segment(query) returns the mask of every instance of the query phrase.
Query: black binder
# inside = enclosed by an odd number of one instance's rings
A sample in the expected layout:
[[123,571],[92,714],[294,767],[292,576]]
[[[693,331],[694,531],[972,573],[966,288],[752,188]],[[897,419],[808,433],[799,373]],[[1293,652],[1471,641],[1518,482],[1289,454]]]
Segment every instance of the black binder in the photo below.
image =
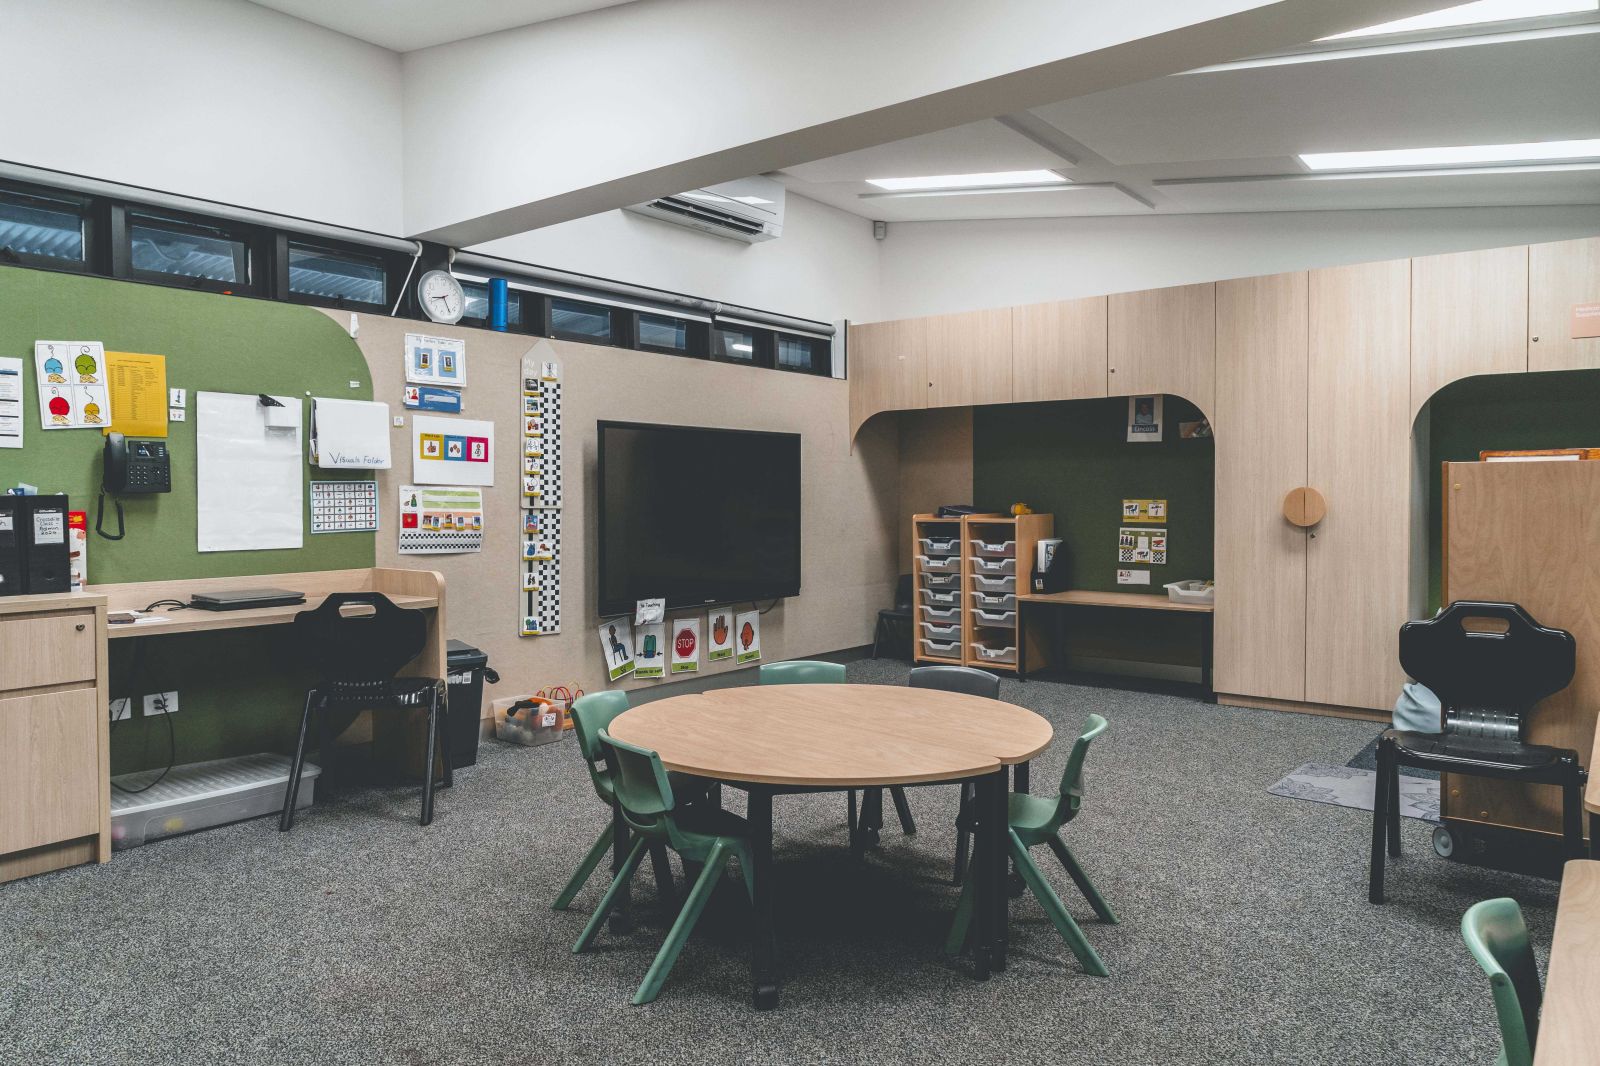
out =
[[22,537],[29,515],[25,496],[0,495],[0,596],[21,594],[25,591]]
[[23,591],[30,594],[70,592],[70,548],[67,517],[69,498],[65,495],[37,495],[11,498],[24,502],[26,521],[19,523],[22,546]]

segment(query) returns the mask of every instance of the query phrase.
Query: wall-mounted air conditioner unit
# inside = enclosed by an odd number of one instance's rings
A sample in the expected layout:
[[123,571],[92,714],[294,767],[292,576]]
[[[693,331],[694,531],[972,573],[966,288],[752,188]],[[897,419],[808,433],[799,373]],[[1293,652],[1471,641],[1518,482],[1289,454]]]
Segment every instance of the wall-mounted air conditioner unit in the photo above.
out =
[[775,180],[758,176],[738,180],[661,198],[626,208],[628,211],[691,228],[716,236],[752,243],[774,239],[782,235],[786,188]]

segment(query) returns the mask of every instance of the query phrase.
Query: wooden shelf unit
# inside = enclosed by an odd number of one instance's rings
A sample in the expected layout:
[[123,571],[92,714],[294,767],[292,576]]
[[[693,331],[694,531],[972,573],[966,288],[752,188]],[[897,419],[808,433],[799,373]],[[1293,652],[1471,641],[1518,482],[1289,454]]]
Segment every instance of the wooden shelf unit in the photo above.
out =
[[[1041,514],[1015,516],[989,513],[942,519],[930,514],[913,515],[913,599],[916,629],[914,662],[969,666],[1016,673],[1016,656],[1009,663],[985,659],[974,648],[976,644],[999,645],[1009,635],[1010,644],[1018,640],[1017,607],[1012,607],[1013,623],[1009,626],[983,625],[974,613],[979,608],[977,578],[987,577],[978,561],[984,557],[974,548],[974,540],[992,544],[1013,542],[1008,557],[1016,561],[1013,575],[1010,584],[1015,595],[1025,594],[1036,559],[1037,540],[1053,537],[1053,515]],[[952,606],[958,608],[959,646],[951,655],[936,654],[928,650],[925,607],[944,612]],[[924,559],[951,558],[959,563],[955,571],[933,575],[939,578],[957,575],[956,585],[930,590],[937,594],[956,592],[953,604],[930,602]],[[946,541],[957,540],[951,553],[929,553],[922,541]],[[1029,647],[1030,662],[1045,650]]]

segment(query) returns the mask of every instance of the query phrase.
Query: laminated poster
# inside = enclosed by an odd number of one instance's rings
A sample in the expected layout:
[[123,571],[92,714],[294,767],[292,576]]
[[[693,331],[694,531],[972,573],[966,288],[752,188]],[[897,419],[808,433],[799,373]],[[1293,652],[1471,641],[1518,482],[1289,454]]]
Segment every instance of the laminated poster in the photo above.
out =
[[108,428],[112,421],[112,406],[107,382],[106,357],[101,341],[37,341],[35,345],[36,381],[38,386],[41,424],[43,429]]
[[640,626],[636,629],[634,678],[639,679],[659,679],[666,675],[666,640],[664,623],[656,622]]
[[0,448],[19,449],[23,447],[23,362],[20,358],[0,357]]
[[670,657],[670,673],[674,675],[685,673],[697,672],[699,664],[699,644],[700,618],[674,619],[671,627],[672,639]]
[[1162,441],[1163,396],[1159,395],[1147,395],[1128,397],[1128,413],[1127,442],[1158,442]]
[[742,664],[759,660],[761,656],[760,643],[760,610],[738,613],[735,617],[735,663]]
[[484,527],[483,496],[481,488],[468,487],[400,485],[398,492],[399,514],[399,553],[406,554],[472,553],[480,551]]
[[168,436],[168,399],[165,359],[162,355],[119,352],[105,352],[111,402],[116,416],[106,431],[122,432],[125,436],[144,438],[164,438]]
[[730,659],[734,656],[733,631],[733,616],[731,611],[726,609],[716,609],[708,612],[708,647],[707,660],[713,662]]
[[1118,563],[1127,563],[1161,565],[1166,563],[1167,545],[1167,532],[1165,528],[1135,527],[1124,527],[1119,529]]
[[614,682],[634,671],[636,667],[633,648],[633,633],[631,624],[625,616],[600,624],[597,630],[604,656],[609,680]]
[[460,387],[466,384],[465,340],[457,338],[448,338],[409,333],[405,337],[405,366],[407,383],[423,385],[446,385]]

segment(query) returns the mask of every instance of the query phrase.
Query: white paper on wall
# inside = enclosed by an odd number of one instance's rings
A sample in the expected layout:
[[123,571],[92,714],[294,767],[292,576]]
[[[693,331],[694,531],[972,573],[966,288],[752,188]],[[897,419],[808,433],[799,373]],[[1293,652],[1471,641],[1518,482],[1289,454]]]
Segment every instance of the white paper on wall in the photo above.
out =
[[412,418],[412,446],[413,482],[417,484],[447,484],[493,486],[494,481],[494,422],[417,415]]
[[[196,400],[197,547],[200,552],[297,548],[303,546],[304,508],[301,441],[301,400],[292,396],[273,397],[282,407],[263,409],[256,394],[198,392]],[[268,410],[275,421],[288,423],[280,427],[268,426]]]
[[23,362],[21,358],[0,357],[0,448],[22,448],[24,440],[23,405]]
[[387,469],[391,467],[389,408],[386,403],[327,398],[312,398],[311,461],[322,469]]

